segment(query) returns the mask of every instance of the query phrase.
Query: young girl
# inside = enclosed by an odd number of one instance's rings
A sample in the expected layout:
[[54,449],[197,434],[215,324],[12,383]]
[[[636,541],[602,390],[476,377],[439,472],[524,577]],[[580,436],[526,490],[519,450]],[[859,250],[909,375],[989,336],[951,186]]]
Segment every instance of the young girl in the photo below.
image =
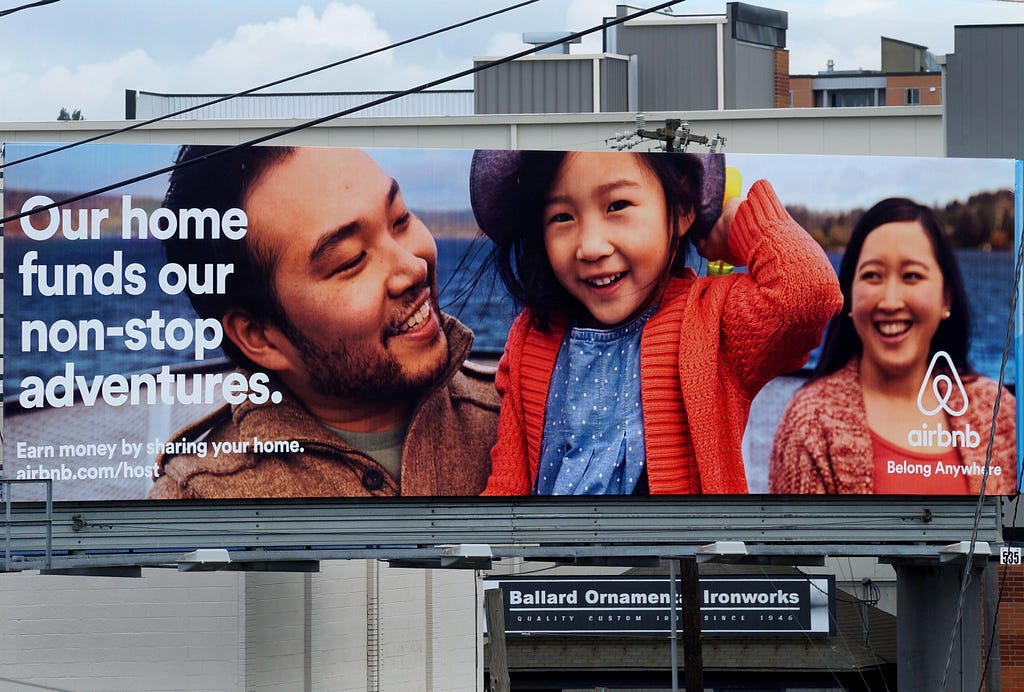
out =
[[[524,308],[511,327],[496,381],[503,402],[486,495],[747,493],[741,443],[751,401],[767,380],[800,367],[842,302],[835,274],[822,250],[789,216],[766,181],[755,182],[746,201],[730,200],[722,210],[723,156],[655,153],[478,151],[474,155],[470,184],[474,212],[481,228],[496,244],[492,260],[509,291]],[[747,272],[702,279],[683,264],[690,240],[706,258],[749,267]]]

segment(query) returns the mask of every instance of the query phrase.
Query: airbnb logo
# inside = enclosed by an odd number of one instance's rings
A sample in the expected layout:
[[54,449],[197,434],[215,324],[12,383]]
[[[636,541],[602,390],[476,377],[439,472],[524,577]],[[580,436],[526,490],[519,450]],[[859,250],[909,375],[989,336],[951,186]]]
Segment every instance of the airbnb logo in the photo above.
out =
[[[968,407],[968,396],[958,373],[949,354],[944,351],[937,351],[932,358],[921,385],[917,398],[917,406],[924,415],[933,416],[944,410],[948,414],[955,417],[963,415]],[[928,389],[929,382],[931,382],[931,391],[938,404],[933,408],[926,408],[923,402],[924,397]],[[945,360],[945,365],[952,377],[944,372],[935,375],[936,367],[940,360]],[[951,400],[958,391],[963,405],[955,410],[952,405]]]

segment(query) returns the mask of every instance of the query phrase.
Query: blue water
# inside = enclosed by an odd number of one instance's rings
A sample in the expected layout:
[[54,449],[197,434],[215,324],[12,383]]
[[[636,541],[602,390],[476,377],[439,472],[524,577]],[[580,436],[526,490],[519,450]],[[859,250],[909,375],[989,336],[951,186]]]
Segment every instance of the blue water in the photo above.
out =
[[[76,374],[85,375],[134,372],[171,364],[192,362],[191,352],[143,350],[132,352],[122,346],[99,351],[21,353],[21,320],[40,319],[50,323],[58,319],[74,320],[98,318],[108,325],[122,324],[132,317],[147,318],[152,310],[158,310],[166,317],[193,315],[185,297],[165,295],[155,288],[155,278],[164,259],[160,244],[134,241],[127,245],[116,239],[78,243],[34,243],[8,238],[5,243],[5,328],[4,357],[8,395],[15,393],[22,378],[32,374],[47,378],[63,372],[66,360],[75,360]],[[474,350],[487,353],[500,353],[514,313],[512,302],[492,273],[477,276],[490,245],[485,240],[438,239],[438,269],[442,308],[460,319],[475,332]],[[999,373],[1011,296],[1013,261],[1012,253],[963,250],[958,255],[972,310],[972,365],[981,373],[995,379]],[[108,263],[116,249],[124,250],[126,261],[143,263],[151,286],[142,296],[100,296],[24,297],[18,267],[22,256],[28,248],[40,251],[39,264]],[[1007,383],[1013,382],[1012,355],[1005,376]],[[837,266],[840,255],[830,257]]]

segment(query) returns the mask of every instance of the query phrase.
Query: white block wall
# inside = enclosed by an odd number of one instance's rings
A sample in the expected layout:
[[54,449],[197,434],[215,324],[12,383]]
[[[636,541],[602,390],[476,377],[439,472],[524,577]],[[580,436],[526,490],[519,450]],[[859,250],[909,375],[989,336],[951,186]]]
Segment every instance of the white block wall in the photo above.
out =
[[36,573],[0,574],[0,690],[32,690],[42,686],[77,691],[183,691],[292,692],[297,690],[371,692],[406,690],[469,692],[483,686],[480,674],[480,621],[477,582],[473,571],[398,570],[373,561],[322,562],[320,574],[220,572],[188,573],[156,569],[145,569],[142,578],[44,576]]
[[0,690],[29,690],[44,686],[77,692],[131,690],[191,691],[196,690],[242,690],[244,649],[240,638],[245,611],[241,599],[244,576],[238,572],[180,574],[171,570],[147,570],[143,579],[100,577],[43,576],[36,573],[0,574]]

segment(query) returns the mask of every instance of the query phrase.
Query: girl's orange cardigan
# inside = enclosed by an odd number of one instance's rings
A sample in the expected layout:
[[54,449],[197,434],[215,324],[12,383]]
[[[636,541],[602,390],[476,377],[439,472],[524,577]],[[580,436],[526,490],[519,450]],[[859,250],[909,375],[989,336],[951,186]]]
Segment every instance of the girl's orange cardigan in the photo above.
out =
[[[826,324],[841,309],[842,299],[836,276],[821,247],[788,215],[767,181],[757,181],[738,210],[727,235],[731,253],[746,260],[748,271],[723,277],[697,278],[692,269],[670,281],[641,338],[641,386],[648,481],[651,494],[747,493],[741,443],[753,397],[772,377],[800,368],[822,336]],[[492,451],[492,472],[484,495],[527,495],[532,493],[539,463],[548,387],[567,322],[554,323],[546,333],[533,328],[531,312],[523,310],[511,328],[496,379],[502,402],[497,442]]]

